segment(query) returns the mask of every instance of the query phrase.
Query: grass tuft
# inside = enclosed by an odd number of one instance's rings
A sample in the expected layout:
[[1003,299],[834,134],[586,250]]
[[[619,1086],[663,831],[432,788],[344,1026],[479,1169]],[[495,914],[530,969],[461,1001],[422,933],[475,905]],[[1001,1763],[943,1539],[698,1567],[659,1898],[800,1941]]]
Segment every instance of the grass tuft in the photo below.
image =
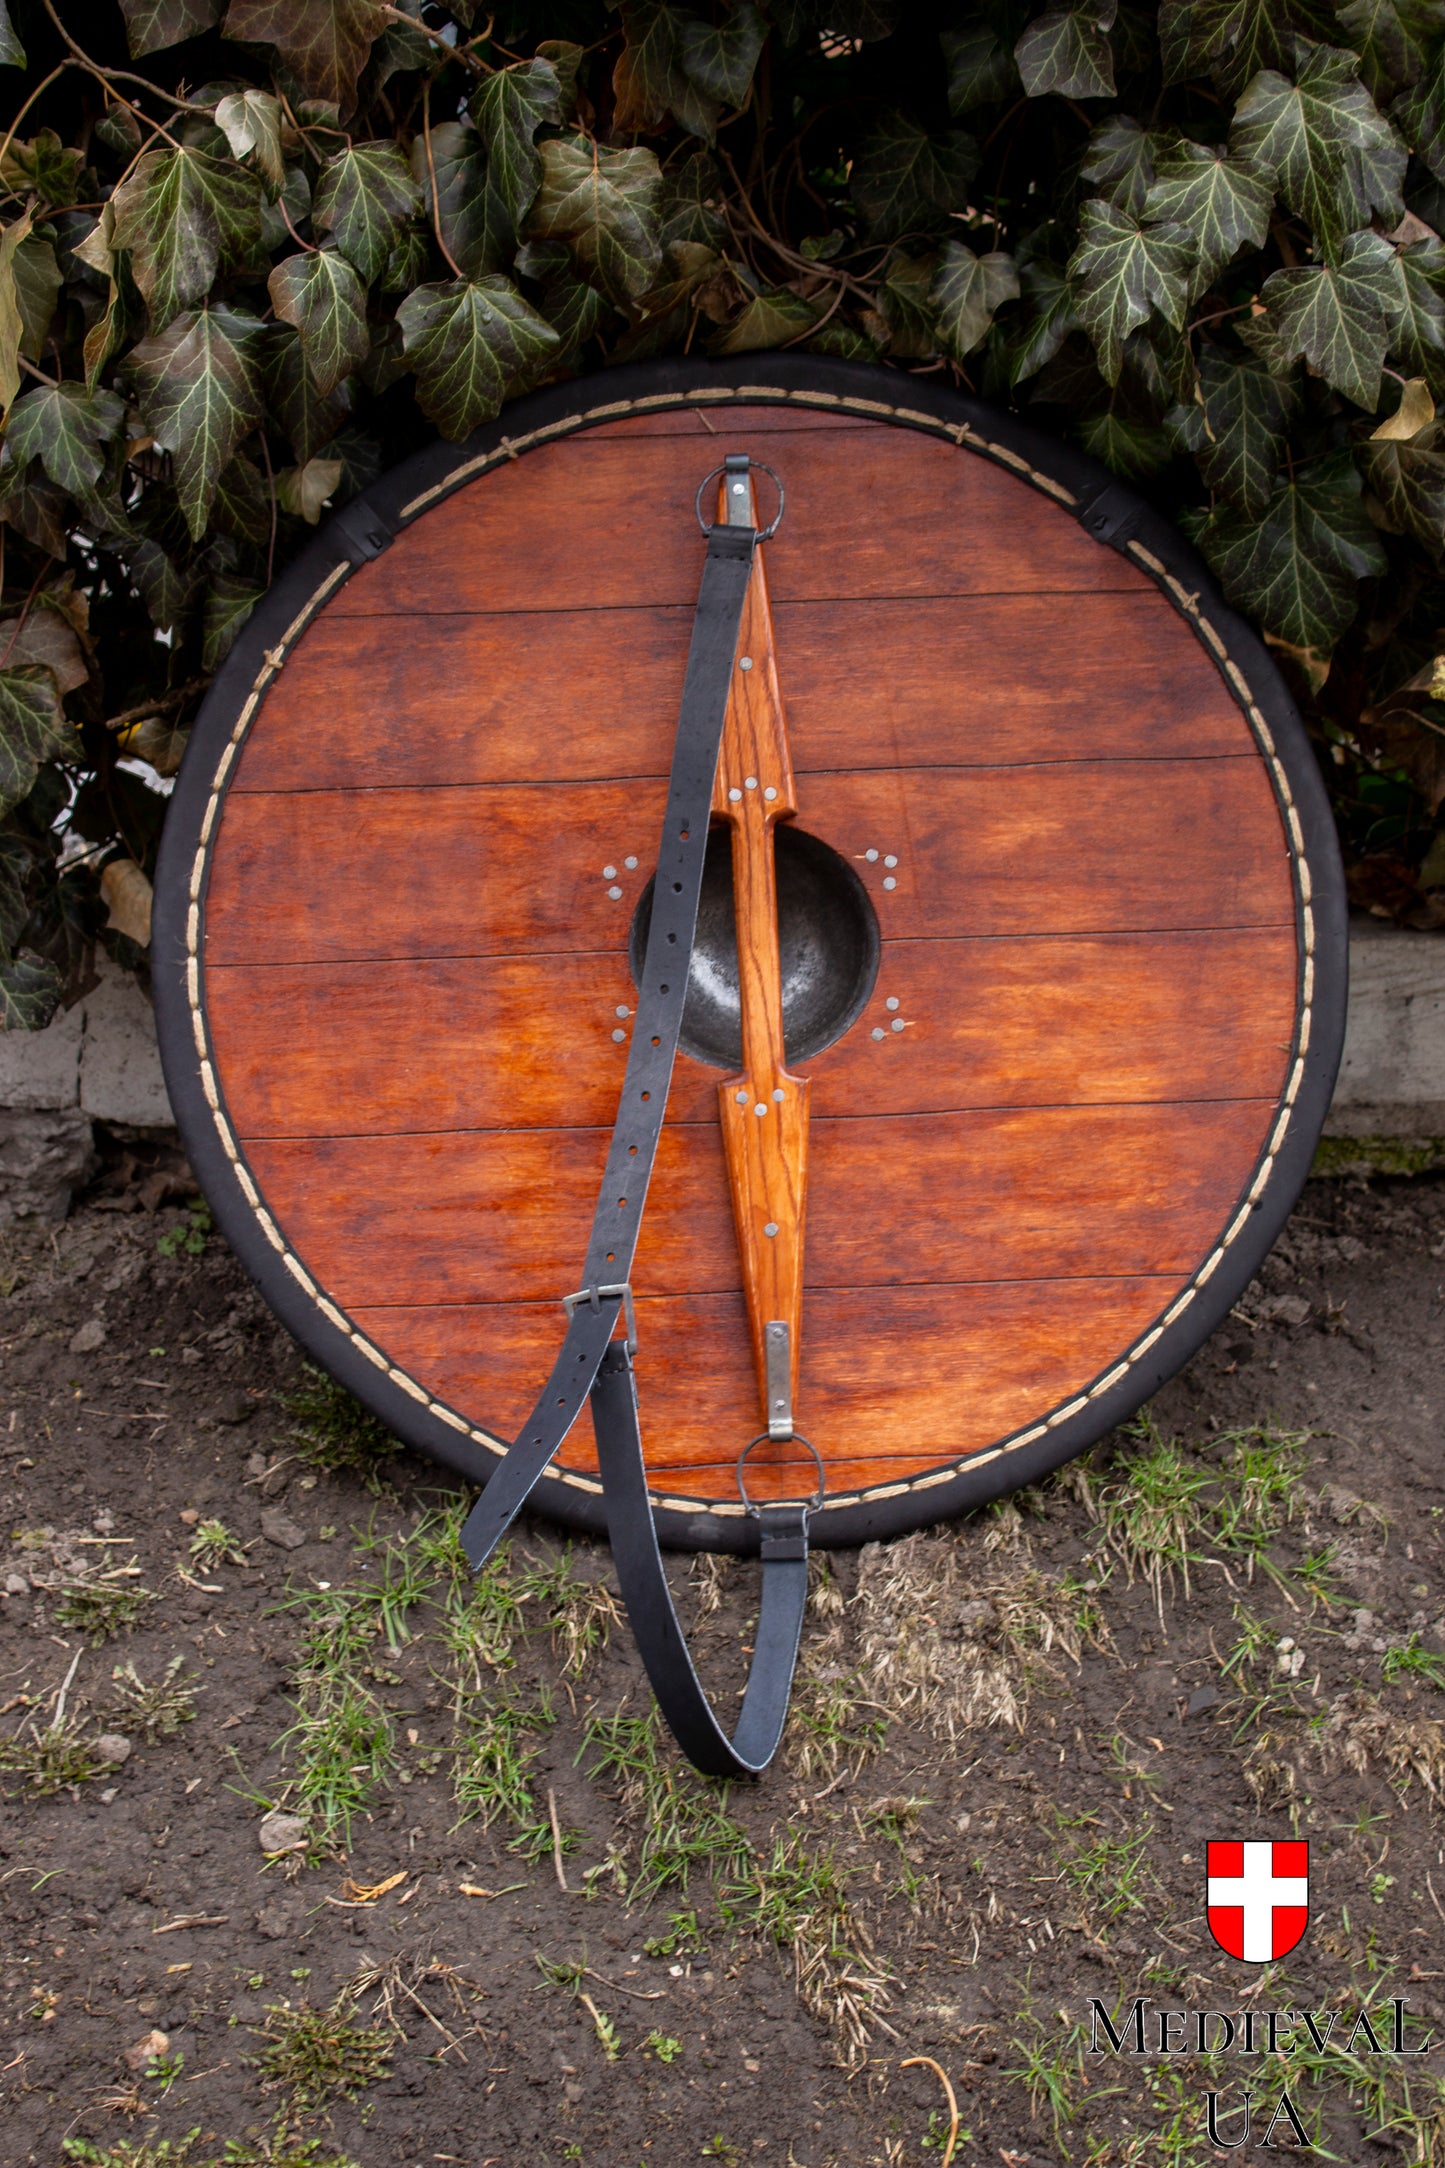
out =
[[265,2025],[252,2028],[265,2043],[253,2060],[267,2089],[283,2091],[290,2106],[301,2112],[316,2111],[339,2097],[352,2098],[387,2075],[393,2051],[391,2040],[381,2027],[356,2023],[345,2008],[282,2004],[268,2007]]
[[115,1667],[112,1674],[118,1713],[149,1742],[171,1735],[194,1718],[196,1693],[201,1690],[194,1675],[185,1673],[183,1656],[172,1658],[159,1678],[147,1683],[130,1661]]
[[316,1366],[305,1364],[302,1385],[285,1398],[284,1405],[293,1419],[291,1434],[302,1460],[323,1471],[351,1470],[361,1476],[372,1490],[379,1489],[378,1465],[400,1449],[394,1435],[339,1384]]
[[157,1599],[151,1591],[138,1587],[124,1587],[114,1583],[73,1581],[63,1586],[54,1614],[57,1625],[84,1634],[94,1645],[135,1629],[146,1607]]
[[805,2007],[838,2033],[850,2064],[862,2063],[868,2044],[878,2027],[893,2033],[880,2012],[889,2005],[887,1968],[874,1960],[867,1928],[848,1902],[847,1877],[830,1850],[810,1854],[799,1837],[775,1838],[770,1855],[753,1857],[740,1877],[721,1886],[717,1897],[724,1923],[741,1925],[793,1954],[796,1990]]
[[27,1788],[44,1797],[103,1775],[113,1766],[101,1758],[92,1743],[84,1737],[81,1720],[72,1719],[33,1734],[0,1740],[0,1770],[19,1774]]
[[620,1812],[630,1831],[630,1844],[612,1860],[628,1903],[644,1901],[667,1887],[688,1888],[692,1875],[734,1871],[751,1853],[748,1835],[727,1810],[728,1786],[697,1776],[675,1751],[663,1749],[661,1719],[655,1708],[635,1717],[623,1709],[609,1717],[593,1716],[586,1722],[582,1754],[594,1754],[589,1776],[615,1778],[620,1784]]

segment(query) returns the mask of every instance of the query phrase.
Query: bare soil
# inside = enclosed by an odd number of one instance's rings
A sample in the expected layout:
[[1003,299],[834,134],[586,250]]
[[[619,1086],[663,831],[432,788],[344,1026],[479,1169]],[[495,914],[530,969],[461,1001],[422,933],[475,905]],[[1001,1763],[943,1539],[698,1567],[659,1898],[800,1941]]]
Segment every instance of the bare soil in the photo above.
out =
[[[381,1444],[371,1474],[310,1464],[302,1358],[195,1210],[163,1144],[121,1152],[65,1226],[11,1230],[0,1249],[0,1586],[0,1895],[6,1922],[0,2002],[3,2162],[414,2164],[766,2162],[805,2168],[945,2160],[954,2087],[959,2165],[1275,2160],[1290,2130],[1222,2152],[1206,2141],[1205,2090],[1291,2096],[1314,2144],[1349,2162],[1445,2161],[1445,2060],[1437,2053],[1325,2059],[1091,2055],[1090,2002],[1185,2009],[1408,2007],[1411,2047],[1445,2024],[1445,1467],[1442,1463],[1445,1178],[1316,1180],[1246,1301],[1133,1434],[1015,1503],[901,1545],[835,1556],[818,1570],[797,1723],[774,1771],[729,1793],[692,1778],[648,1727],[648,1694],[624,1628],[609,1625],[607,1551],[529,1525],[479,1612],[447,1562],[444,1518],[462,1503],[439,1472]],[[1298,1835],[1312,1840],[1312,1926],[1295,1955],[1261,1972],[1219,1952],[1202,1918],[1206,1841]],[[755,1601],[745,1565],[677,1561],[708,1677],[735,1686]],[[332,1656],[355,1692],[357,1808],[329,1830],[313,1759],[336,1706]],[[268,1808],[303,1812],[306,1848],[268,1857],[260,1828]],[[80,1632],[116,1588],[147,1593],[130,1630]],[[181,1697],[147,1732],[118,1666]],[[200,1565],[189,1546],[210,1519],[238,1538],[238,1555]]]

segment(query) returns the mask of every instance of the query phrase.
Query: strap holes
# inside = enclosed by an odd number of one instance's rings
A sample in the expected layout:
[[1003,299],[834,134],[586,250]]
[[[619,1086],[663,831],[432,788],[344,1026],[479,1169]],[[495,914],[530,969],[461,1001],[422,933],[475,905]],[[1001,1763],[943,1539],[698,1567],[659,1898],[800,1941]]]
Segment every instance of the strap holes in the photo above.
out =
[[640,1095],[643,1101],[647,1101],[650,1100],[651,1094],[649,1091],[643,1091]]
[[[638,1149],[639,1148],[635,1145],[629,1147],[629,1156],[636,1156]],[[612,1261],[609,1257],[608,1261]]]
[[680,894],[682,891],[682,884],[679,882],[674,882],[673,887],[674,893]]
[[653,1036],[650,1043],[654,1046],[659,1046],[661,1042],[659,1036]]

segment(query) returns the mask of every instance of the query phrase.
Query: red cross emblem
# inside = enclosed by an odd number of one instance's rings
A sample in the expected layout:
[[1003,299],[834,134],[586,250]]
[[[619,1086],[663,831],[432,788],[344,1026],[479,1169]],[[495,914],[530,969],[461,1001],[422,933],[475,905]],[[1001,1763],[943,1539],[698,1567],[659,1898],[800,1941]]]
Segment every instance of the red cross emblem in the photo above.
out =
[[1207,1922],[1214,1940],[1225,1953],[1247,1962],[1262,1963],[1285,1956],[1301,1942],[1308,1922],[1308,1841],[1248,1841],[1207,1843]]

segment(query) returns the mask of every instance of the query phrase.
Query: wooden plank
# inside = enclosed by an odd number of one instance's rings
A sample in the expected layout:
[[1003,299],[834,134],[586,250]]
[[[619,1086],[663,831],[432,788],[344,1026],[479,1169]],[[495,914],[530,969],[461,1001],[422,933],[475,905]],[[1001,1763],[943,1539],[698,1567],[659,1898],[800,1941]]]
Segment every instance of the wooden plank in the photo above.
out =
[[[1085,607],[1061,612],[1057,597],[1037,595],[775,604],[780,676],[799,770],[1135,758],[1178,759],[1254,753],[1247,723],[1199,641],[1159,593],[1093,594]],[[317,618],[274,682],[244,748],[233,791],[619,778],[668,772],[691,623],[692,604],[663,609],[541,610],[418,617],[400,638],[394,618]]]
[[[960,1108],[1274,1096],[1282,1085],[1292,1033],[1294,938],[1292,927],[1237,931],[890,943],[870,1007],[844,1038],[807,1064],[820,1112],[846,1116]],[[599,954],[324,964],[211,967],[206,1006],[231,1115],[249,1137],[327,1136],[343,1121],[353,1134],[494,1127],[498,1108],[512,1109],[517,1127],[607,1124],[614,1118],[628,1048],[612,1035],[628,1029],[636,993],[622,954]],[[717,1070],[681,1057],[668,1104],[671,1122],[714,1122]],[[900,999],[901,1034],[885,1001]]]
[[[1293,918],[1284,834],[1260,762],[1241,760],[1082,763],[1072,767],[837,772],[798,778],[799,823],[855,863],[871,893],[885,941],[981,934],[1279,925]],[[206,913],[207,963],[288,962],[346,958],[621,950],[651,864],[666,789],[660,778],[632,782],[250,795],[232,799],[214,853]]]
[[770,549],[769,572],[776,599],[1022,592],[1145,591],[1151,583],[1116,552],[1094,542],[1064,508],[985,459],[920,434],[879,423],[860,430],[730,431],[714,453],[690,437],[616,438],[606,427],[529,452],[442,500],[340,589],[329,610],[344,617],[530,607],[544,593],[554,608],[694,604],[700,575],[702,549],[693,505],[698,486],[725,450],[752,451],[778,468],[788,492],[787,515]]
[[[798,1421],[824,1455],[833,1489],[902,1479],[1038,1421],[1147,1330],[1173,1299],[1180,1283],[1168,1278],[1098,1278],[965,1287],[808,1291],[805,1313]],[[657,1478],[703,1497],[736,1499],[735,1456],[757,1425],[746,1319],[739,1294],[707,1297],[643,1298],[639,1304],[639,1386],[647,1464]],[[562,1335],[559,1309],[540,1304],[353,1310],[356,1326],[467,1418],[505,1439],[523,1421]],[[787,1446],[757,1450],[759,1495],[796,1493],[799,1471]],[[564,1444],[560,1464],[588,1473],[596,1469],[590,1422],[584,1416]]]
[[[1208,1249],[1237,1199],[1274,1117],[1270,1101],[1192,1105],[1014,1110],[812,1122],[807,1286],[854,1287],[1012,1279],[1188,1273]],[[606,1129],[243,1140],[270,1208],[307,1267],[342,1304],[551,1300],[575,1282],[605,1156]],[[737,1288],[740,1276],[721,1146],[715,1126],[664,1130],[633,1278],[641,1292],[718,1292]]]

